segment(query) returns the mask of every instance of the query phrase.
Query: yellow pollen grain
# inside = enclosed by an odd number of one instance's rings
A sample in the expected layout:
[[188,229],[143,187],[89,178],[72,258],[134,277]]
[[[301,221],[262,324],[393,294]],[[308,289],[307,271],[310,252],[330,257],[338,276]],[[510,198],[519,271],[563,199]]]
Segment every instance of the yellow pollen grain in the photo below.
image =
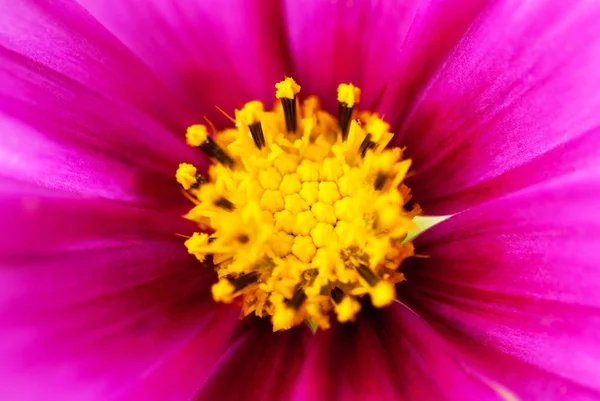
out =
[[237,121],[248,126],[258,122],[260,122],[262,116],[264,112],[264,107],[262,103],[258,101],[252,101],[247,103],[238,113],[237,117],[238,117]]
[[[190,146],[212,146],[213,140],[236,164],[219,164],[217,156],[205,177],[200,177],[196,168],[189,163],[181,163],[175,177],[194,205],[185,217],[198,224],[198,231],[185,241],[186,251],[204,263],[209,255],[220,280],[210,288],[215,301],[227,303],[236,302],[242,309],[242,316],[254,315],[270,319],[274,330],[285,330],[309,321],[321,329],[328,329],[331,317],[341,322],[353,322],[361,308],[361,298],[380,308],[391,304],[395,298],[395,285],[405,279],[399,268],[403,260],[415,253],[412,244],[402,242],[414,225],[410,219],[421,209],[406,210],[406,200],[410,198],[410,191],[402,182],[411,162],[402,159],[402,150],[387,147],[393,135],[388,124],[376,114],[358,110],[354,111],[364,124],[352,122],[346,140],[340,136],[337,117],[322,109],[317,98],[288,102],[297,97],[300,87],[291,77],[276,84],[276,97],[283,100],[272,110],[266,110],[262,102],[251,101],[235,112],[235,127],[216,132],[211,139],[205,126],[200,124],[189,127],[185,139]],[[351,84],[341,84],[338,89],[338,101],[350,109],[360,101],[360,89]],[[284,107],[289,116],[291,106],[295,107],[297,129],[288,135]],[[251,126],[261,122],[261,144],[250,136]],[[373,143],[364,153],[358,150],[365,139]],[[204,233],[209,227],[211,235]]]
[[343,323],[354,320],[356,314],[360,311],[361,307],[359,302],[354,298],[347,295],[339,304],[335,306],[335,311],[337,315],[338,320]]
[[360,100],[361,90],[357,87],[351,84],[339,84],[337,91],[338,92],[337,97],[338,102],[345,104],[348,107],[354,107]]
[[216,301],[226,303],[231,303],[233,300],[233,295],[235,288],[232,283],[225,279],[220,279],[217,283],[213,285],[211,289],[213,297]]
[[370,293],[372,302],[375,307],[381,307],[386,306],[392,303],[395,298],[395,288],[390,282],[381,281],[377,283]]
[[275,85],[276,89],[276,97],[279,99],[284,98],[293,99],[300,91],[301,88],[292,78],[288,77]]
[[205,233],[194,233],[190,238],[185,241],[185,245],[188,250],[188,253],[194,255],[200,262],[204,262],[207,252],[207,246],[209,242],[209,236]]
[[190,146],[196,147],[200,146],[205,143],[208,137],[208,132],[206,126],[199,124],[188,127],[186,134],[186,143]]
[[186,163],[181,163],[178,168],[176,175],[176,180],[185,190],[189,190],[197,181],[197,169],[193,165]]

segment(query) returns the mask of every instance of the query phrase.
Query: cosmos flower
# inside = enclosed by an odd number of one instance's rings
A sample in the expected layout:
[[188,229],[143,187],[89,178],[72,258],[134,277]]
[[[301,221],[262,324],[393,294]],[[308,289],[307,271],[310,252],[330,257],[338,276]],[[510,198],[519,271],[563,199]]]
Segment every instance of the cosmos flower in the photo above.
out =
[[[600,400],[600,6],[594,1],[429,0],[316,1],[13,0],[0,2],[0,399],[25,400]],[[332,246],[347,253],[319,252],[350,264],[346,279],[341,269],[325,295],[308,286],[300,276],[320,250]],[[309,207],[289,208],[277,196],[316,196],[303,224],[277,227],[281,242],[240,235],[240,226],[252,234],[276,227],[276,214],[288,210],[296,222]],[[452,216],[407,243],[400,241],[411,227],[413,215]],[[257,255],[295,255],[279,272],[280,283],[270,283]],[[321,212],[331,206],[337,221],[364,222],[365,232],[351,231],[350,246]],[[276,158],[291,154],[302,155],[287,173]],[[345,196],[358,200],[361,209],[334,205]],[[267,187],[278,182],[280,192],[260,204]],[[227,192],[226,184],[239,178],[246,188]],[[358,171],[348,187],[342,179],[348,171]],[[302,184],[322,181],[314,194]],[[247,222],[240,213],[258,205]],[[232,115],[237,128],[213,106]],[[383,237],[384,247],[370,246]],[[278,295],[260,304],[260,297]]]

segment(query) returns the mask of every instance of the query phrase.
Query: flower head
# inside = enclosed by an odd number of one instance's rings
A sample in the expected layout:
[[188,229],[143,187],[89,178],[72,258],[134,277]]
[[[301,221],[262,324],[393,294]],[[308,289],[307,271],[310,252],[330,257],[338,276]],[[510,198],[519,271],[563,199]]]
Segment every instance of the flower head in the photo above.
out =
[[395,285],[405,278],[399,269],[403,259],[413,255],[412,244],[402,244],[409,231],[415,228],[412,219],[419,209],[406,212],[402,209],[410,197],[408,187],[401,185],[411,163],[403,158],[399,148],[385,149],[393,135],[381,118],[370,112],[353,113],[354,106],[358,103],[360,90],[351,84],[341,84],[338,89],[340,111],[337,119],[319,108],[316,98],[308,98],[298,107],[300,86],[290,77],[276,84],[276,95],[282,102],[274,111],[265,111],[262,102],[252,100],[235,113],[236,128],[223,130],[210,137],[205,125],[194,125],[187,129],[187,143],[202,150],[216,162],[209,170],[207,179],[197,178],[194,166],[182,162],[177,171],[178,181],[194,196],[195,205],[186,218],[213,229],[211,236],[195,233],[185,244],[189,252],[203,262],[211,254],[220,280],[213,287],[213,298],[227,303],[240,296],[244,315],[271,316],[274,330],[287,329],[307,321],[322,329],[329,328],[329,313],[335,313],[340,322],[352,321],[361,307],[357,299],[368,293],[374,306],[389,306],[395,298]]
[[[0,4],[0,400],[331,400],[587,400],[600,398],[598,382],[599,351],[600,131],[600,8],[596,2],[540,0],[311,1],[14,0]],[[409,228],[443,220],[415,238]]]

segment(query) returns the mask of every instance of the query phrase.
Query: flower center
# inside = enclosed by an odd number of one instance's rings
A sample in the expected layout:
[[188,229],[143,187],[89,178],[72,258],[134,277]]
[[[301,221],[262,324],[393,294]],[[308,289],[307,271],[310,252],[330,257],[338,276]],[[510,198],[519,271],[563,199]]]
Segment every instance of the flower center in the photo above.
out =
[[274,330],[287,329],[306,321],[322,329],[328,328],[330,315],[335,315],[340,322],[352,321],[361,307],[360,298],[368,294],[374,307],[388,306],[395,299],[395,284],[405,279],[398,269],[403,259],[414,254],[412,244],[403,242],[409,230],[415,228],[412,219],[418,212],[418,206],[409,212],[403,208],[410,197],[410,191],[402,182],[410,166],[410,160],[402,160],[402,149],[386,147],[393,136],[384,121],[374,113],[355,110],[361,91],[350,83],[338,86],[339,115],[337,119],[319,107],[319,100],[312,96],[299,103],[300,86],[290,77],[275,85],[278,101],[273,110],[267,112],[261,102],[251,101],[235,113],[235,127],[209,134],[206,125],[189,126],[186,136],[188,145],[198,147],[214,160],[206,177],[199,176],[194,166],[182,162],[176,176],[195,204],[185,217],[199,224],[199,230],[185,242],[188,251],[202,262],[211,255],[219,280],[212,288],[213,299],[227,303],[239,300],[244,317],[253,313],[261,317],[271,316]]

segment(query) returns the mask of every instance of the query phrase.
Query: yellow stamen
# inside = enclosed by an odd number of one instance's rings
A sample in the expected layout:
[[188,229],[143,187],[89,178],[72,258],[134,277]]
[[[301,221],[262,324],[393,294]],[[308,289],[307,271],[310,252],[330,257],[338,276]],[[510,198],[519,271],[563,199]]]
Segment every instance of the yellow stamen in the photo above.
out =
[[288,77],[284,79],[286,80],[280,82],[275,85],[276,89],[276,97],[279,99],[285,98],[290,99],[294,99],[295,96],[300,92],[301,86],[296,83],[292,78]]
[[338,102],[345,104],[347,107],[351,108],[355,106],[360,100],[361,90],[357,87],[351,84],[339,84],[337,91],[338,93],[337,98]]
[[206,126],[199,124],[193,125],[188,128],[186,134],[186,140],[187,144],[194,147],[198,147],[205,143],[208,137],[208,134]]
[[213,285],[211,289],[214,300],[220,302],[227,303],[231,303],[234,299],[233,295],[235,288],[233,284],[229,280],[225,279],[220,279],[217,283]]
[[356,314],[360,311],[361,307],[359,302],[354,298],[349,296],[345,296],[339,304],[335,306],[335,311],[337,315],[338,320],[342,323],[354,320]]
[[181,163],[176,173],[176,179],[178,183],[182,185],[185,190],[189,190],[191,187],[197,183],[197,169],[193,165],[186,163]]
[[[185,137],[189,145],[207,149],[220,164],[213,164],[201,186],[194,166],[182,162],[176,174],[177,180],[197,204],[185,217],[204,227],[210,227],[214,234],[195,233],[185,242],[188,252],[202,262],[211,254],[219,280],[211,289],[215,301],[230,303],[238,299],[244,316],[251,314],[271,318],[274,330],[288,329],[308,321],[324,330],[330,326],[329,318],[335,315],[340,322],[353,321],[363,302],[370,300],[375,307],[383,307],[392,303],[395,297],[395,285],[405,279],[398,269],[403,259],[414,254],[412,244],[403,240],[414,227],[412,219],[419,209],[403,210],[411,191],[402,183],[411,162],[402,158],[402,150],[386,148],[393,135],[388,124],[373,113],[353,111],[360,98],[360,90],[351,84],[342,84],[338,89],[338,101],[344,106],[341,120],[322,110],[316,97],[300,103],[295,100],[301,87],[290,77],[277,84],[277,96],[281,101],[274,111],[266,111],[262,103],[253,100],[236,112],[236,128],[217,132],[211,139],[203,125],[190,126]],[[350,118],[354,115],[361,119],[361,125]]]
[[237,116],[238,117],[238,121],[249,126],[255,123],[260,122],[262,115],[264,111],[264,107],[262,103],[258,101],[252,101],[247,103],[242,110],[240,110]]

